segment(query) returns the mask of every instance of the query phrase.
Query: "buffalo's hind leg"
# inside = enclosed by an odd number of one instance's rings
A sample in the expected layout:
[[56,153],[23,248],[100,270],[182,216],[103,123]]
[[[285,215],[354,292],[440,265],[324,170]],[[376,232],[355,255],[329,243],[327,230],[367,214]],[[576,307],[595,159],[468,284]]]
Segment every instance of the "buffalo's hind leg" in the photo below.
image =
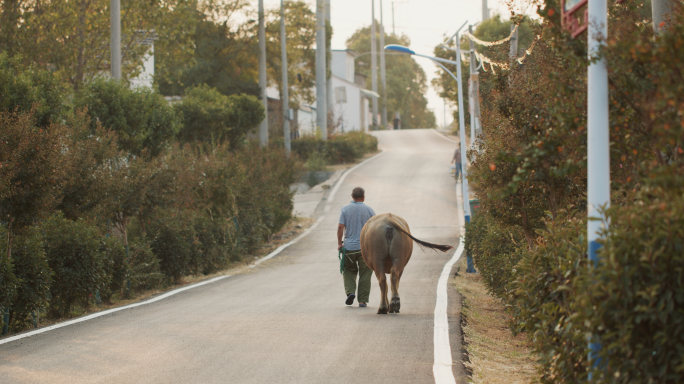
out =
[[400,313],[400,298],[398,292],[400,278],[402,273],[395,265],[391,270],[391,284],[392,296],[391,301],[389,305],[389,313]]
[[387,314],[388,312],[389,305],[387,297],[388,286],[386,277],[384,271],[376,271],[375,274],[379,284],[381,296],[380,303],[377,314]]

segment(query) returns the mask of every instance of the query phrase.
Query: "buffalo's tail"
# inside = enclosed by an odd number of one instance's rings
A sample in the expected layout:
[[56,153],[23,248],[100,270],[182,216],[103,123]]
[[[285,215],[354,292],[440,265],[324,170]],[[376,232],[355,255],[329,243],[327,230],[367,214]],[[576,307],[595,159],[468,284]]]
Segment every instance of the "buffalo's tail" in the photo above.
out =
[[409,232],[402,228],[402,226],[394,220],[390,213],[389,220],[390,224],[397,230],[405,234],[414,241],[424,250],[427,248],[437,250],[445,252],[449,250],[454,248],[449,245],[441,245],[428,242],[420,240],[411,235]]

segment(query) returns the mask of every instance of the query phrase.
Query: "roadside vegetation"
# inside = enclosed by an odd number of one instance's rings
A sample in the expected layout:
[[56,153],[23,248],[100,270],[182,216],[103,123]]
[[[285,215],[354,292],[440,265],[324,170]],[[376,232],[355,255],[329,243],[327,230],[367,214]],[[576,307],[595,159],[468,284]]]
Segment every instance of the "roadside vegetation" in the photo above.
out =
[[[514,65],[512,71],[480,72],[483,134],[468,155],[471,162],[470,180],[481,207],[466,230],[466,251],[472,254],[487,291],[507,308],[513,333],[528,337],[538,368],[534,380],[545,383],[586,383],[593,374],[592,383],[677,383],[684,377],[684,279],[684,194],[684,94],[682,70],[684,55],[684,3],[676,0],[664,33],[654,36],[649,7],[639,2],[609,3],[609,36],[604,52],[608,66],[610,94],[610,131],[611,207],[602,211],[600,219],[607,224],[600,238],[599,264],[590,266],[587,262],[586,216],[587,164],[587,57],[586,34],[573,40],[561,27],[559,1],[546,1],[538,11],[542,21],[526,25],[538,39],[523,65]],[[588,358],[588,335],[603,345],[596,357],[603,363],[592,365]],[[500,61],[504,61],[508,46],[503,44]],[[510,30],[504,30],[496,39],[506,37]]]
[[105,303],[134,296],[137,292],[178,283],[187,275],[209,275],[255,251],[291,219],[292,203],[289,187],[303,167],[297,157],[287,158],[282,148],[261,148],[244,138],[263,118],[263,106],[255,97],[243,95],[225,96],[204,86],[190,90],[188,98],[172,107],[157,93],[148,89],[131,90],[127,84],[97,80],[85,85],[71,97],[60,89],[51,73],[32,67],[24,68],[19,59],[0,54],[0,84],[4,96],[0,119],[0,246],[4,253],[0,265],[0,307],[9,308],[9,329],[16,333],[40,318],[61,318],[77,314],[99,300]]

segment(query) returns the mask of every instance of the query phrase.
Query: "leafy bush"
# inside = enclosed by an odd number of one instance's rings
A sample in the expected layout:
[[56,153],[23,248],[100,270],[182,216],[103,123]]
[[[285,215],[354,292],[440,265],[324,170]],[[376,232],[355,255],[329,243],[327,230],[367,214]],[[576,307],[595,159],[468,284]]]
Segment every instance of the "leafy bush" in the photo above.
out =
[[313,177],[314,182],[308,184],[311,186],[318,184],[318,181],[313,173],[317,171],[325,171],[327,167],[327,162],[323,154],[315,153],[310,156],[306,162],[306,169],[311,172],[310,174],[310,178]]
[[587,380],[587,339],[585,329],[582,325],[571,321],[576,312],[573,305],[575,298],[583,293],[584,288],[576,282],[578,278],[586,273],[586,220],[571,219],[563,212],[554,220],[547,221],[547,229],[539,232],[542,236],[535,247],[522,253],[523,257],[512,271],[515,275],[515,279],[508,288],[512,292],[507,301],[512,304],[511,311],[514,316],[511,325],[514,332],[526,332],[533,341],[533,350],[538,355],[540,379],[542,383],[577,383]]
[[524,237],[518,227],[507,227],[501,226],[489,219],[483,207],[473,217],[472,221],[466,225],[465,251],[472,255],[489,293],[503,298],[507,297],[509,291],[507,286],[515,277],[514,268],[522,256],[524,248]]
[[33,319],[33,311],[43,311],[48,304],[53,273],[50,269],[46,256],[42,237],[35,227],[27,229],[25,234],[16,238],[12,253],[13,257],[14,273],[18,280],[17,297],[13,300],[10,310],[10,325],[13,331],[19,331],[32,325]]
[[295,140],[291,141],[291,151],[305,161],[309,159],[314,153],[325,153],[325,148],[326,142],[314,136],[307,135]]
[[236,95],[226,96],[221,94],[217,90],[206,85],[202,85],[187,89],[183,102],[178,104],[174,107],[182,118],[183,126],[178,135],[181,142],[205,142],[213,144],[221,144],[227,141],[233,149],[244,140],[245,135],[256,127],[264,119],[264,108],[260,101],[253,96],[245,95]]
[[171,279],[173,283],[179,283],[182,277],[193,272],[192,267],[192,262],[197,251],[196,237],[195,230],[189,222],[180,220],[180,214],[168,213],[153,222],[150,226],[150,231],[152,238],[150,245],[152,251],[159,260],[159,264],[161,272]]
[[377,138],[363,132],[352,131],[344,134],[332,136],[326,142],[314,136],[306,136],[296,140],[293,140],[291,144],[293,153],[297,154],[301,158],[306,161],[315,156],[322,156],[330,164],[349,163],[353,162],[367,154],[377,151]]
[[616,383],[681,383],[684,372],[684,217],[684,197],[679,193],[669,196],[657,191],[648,191],[648,195],[627,206],[616,206],[608,210],[607,215],[610,225],[603,233],[601,239],[603,246],[600,251],[601,262],[582,281],[583,285],[576,304],[576,309],[579,315],[573,322],[576,327],[584,324],[597,335],[602,345],[599,355],[607,364],[600,370],[594,372],[595,382]]
[[97,128],[98,124],[117,133],[119,148],[136,155],[146,149],[154,156],[158,155],[170,139],[174,138],[181,127],[181,119],[162,96],[150,89],[143,87],[131,90],[125,82],[102,79],[97,79],[88,84],[76,96],[74,103],[77,110],[85,108],[91,117],[91,127],[94,132]]
[[32,67],[26,68],[19,57],[10,58],[5,51],[0,56],[0,96],[0,111],[12,113],[17,112],[27,113],[33,111],[32,116],[37,126],[44,127],[49,126],[51,122],[57,122],[67,110],[63,105],[62,89],[50,72],[37,69]]
[[196,254],[195,266],[192,268],[202,274],[207,275],[215,272],[226,266],[230,259],[229,251],[230,226],[225,223],[214,221],[206,217],[199,217],[193,222],[195,229],[199,248]]
[[126,278],[129,271],[129,267],[126,261],[126,256],[125,247],[122,241],[118,237],[109,235],[100,239],[100,243],[99,250],[108,262],[105,265],[105,274],[110,277],[109,283],[100,290],[100,296],[104,303],[111,303],[112,296],[115,294],[120,294],[124,291]]
[[57,212],[42,224],[40,229],[43,235],[43,241],[49,265],[54,273],[54,279],[51,289],[50,311],[52,315],[61,317],[69,314],[72,307],[75,303],[81,304],[86,308],[89,304],[89,296],[102,289],[108,284],[109,277],[106,273],[109,261],[104,256],[100,249],[100,238],[96,228],[88,225],[83,220],[73,221],[66,220],[61,212]]
[[[19,282],[13,271],[13,264],[10,258],[8,258],[6,253],[3,253],[0,257],[0,326],[4,326],[3,319],[4,310],[10,307],[16,296]],[[0,225],[0,247],[1,245],[5,250],[7,246],[7,232],[4,225]]]

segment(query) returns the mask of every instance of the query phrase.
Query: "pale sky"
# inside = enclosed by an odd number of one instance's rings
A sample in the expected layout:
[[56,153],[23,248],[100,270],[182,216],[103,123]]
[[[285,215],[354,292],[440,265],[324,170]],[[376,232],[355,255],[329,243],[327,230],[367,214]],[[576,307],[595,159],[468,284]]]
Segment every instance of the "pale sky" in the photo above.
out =
[[[382,0],[383,20],[387,34],[392,33],[392,3],[394,3],[394,27],[397,34],[406,34],[411,42],[411,48],[418,53],[432,55],[434,47],[445,40],[445,35],[450,36],[467,20],[470,25],[482,20],[482,0],[395,0]],[[371,0],[331,0],[331,21],[333,29],[332,49],[346,49],[346,41],[357,29],[371,24]],[[415,58],[427,73],[429,89],[427,93],[428,107],[434,111],[439,126],[443,126],[444,103],[430,83],[436,76],[437,68],[429,59]],[[491,15],[499,12],[506,20],[511,12],[502,0],[487,0]],[[528,14],[535,11],[528,6],[531,0],[514,0],[519,7],[528,9]],[[280,0],[264,0],[265,8],[280,7]],[[375,18],[380,21],[380,0],[375,0]],[[447,104],[447,123],[451,122],[451,112],[453,108]],[[311,9],[315,11],[315,1],[308,0]],[[251,2],[256,10],[258,2],[253,0]],[[391,60],[391,56],[386,56],[386,60]]]

